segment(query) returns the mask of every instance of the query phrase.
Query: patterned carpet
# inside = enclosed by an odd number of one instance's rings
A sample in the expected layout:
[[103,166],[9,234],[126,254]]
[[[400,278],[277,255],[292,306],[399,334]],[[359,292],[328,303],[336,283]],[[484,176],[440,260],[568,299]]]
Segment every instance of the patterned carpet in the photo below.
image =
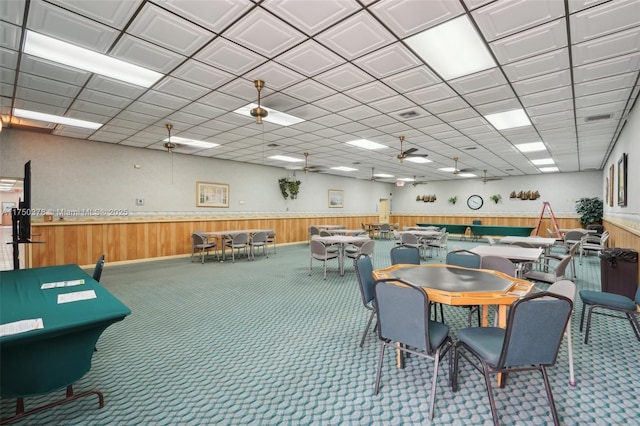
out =
[[[363,348],[358,345],[368,314],[362,305],[352,264],[347,262],[345,277],[339,275],[336,262],[330,263],[326,282],[322,278],[322,264],[315,261],[312,276],[308,275],[309,249],[306,244],[278,247],[278,254],[252,261],[189,263],[189,258],[110,267],[107,260],[101,283],[133,310],[131,316],[107,329],[99,341],[92,368],[75,386],[76,391],[97,388],[105,394],[105,407],[98,410],[96,398],[89,397],[25,418],[16,425],[336,425],[427,424],[432,363],[410,357],[404,370],[396,369],[391,351],[386,355],[379,396],[374,395],[375,370],[380,347],[372,329]],[[561,424],[637,424],[640,413],[637,385],[640,381],[640,346],[628,322],[598,316],[588,345],[583,345],[579,325],[581,306],[578,298],[573,316],[574,352],[577,387],[569,387],[566,342],[562,346],[558,362],[549,372]],[[440,369],[434,424],[473,425],[490,424],[492,419],[483,377],[463,361],[457,394],[449,388],[447,368]],[[512,373],[506,388],[494,390],[501,424],[548,424],[552,422],[542,381],[537,373]],[[577,288],[600,289],[599,258],[590,255],[578,268]],[[445,316],[454,334],[467,323],[465,309],[445,307]],[[388,267],[391,241],[377,241],[374,267]],[[63,397],[64,389],[54,394],[26,399],[26,409]],[[14,400],[1,400],[2,418],[10,416],[14,409]],[[449,250],[473,247],[476,243],[455,240],[449,242]],[[442,367],[449,366],[447,354]]]

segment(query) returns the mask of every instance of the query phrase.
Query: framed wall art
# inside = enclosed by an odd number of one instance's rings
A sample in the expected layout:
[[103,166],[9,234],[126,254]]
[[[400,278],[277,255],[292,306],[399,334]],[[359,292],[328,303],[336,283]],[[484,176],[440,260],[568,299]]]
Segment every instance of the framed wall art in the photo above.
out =
[[329,207],[332,208],[343,208],[344,206],[344,191],[342,190],[330,190],[328,191],[328,195]]
[[229,185],[227,184],[204,182],[196,182],[196,207],[229,207]]
[[627,206],[627,166],[628,168],[627,159],[627,154],[623,153],[618,161],[618,191],[617,189],[618,197],[618,206]]

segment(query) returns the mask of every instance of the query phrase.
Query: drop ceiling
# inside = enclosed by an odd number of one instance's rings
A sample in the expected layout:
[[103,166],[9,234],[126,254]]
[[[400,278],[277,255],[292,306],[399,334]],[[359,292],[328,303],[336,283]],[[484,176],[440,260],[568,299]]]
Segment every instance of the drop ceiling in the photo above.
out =
[[[640,1],[551,0],[519,1],[447,0],[391,0],[385,1],[325,0],[203,1],[169,0],[145,1],[13,0],[0,3],[0,113],[6,125],[44,128],[54,135],[163,151],[167,122],[173,125],[172,135],[220,144],[207,149],[178,146],[174,153],[282,167],[288,164],[268,158],[278,154],[303,159],[308,152],[309,166],[332,174],[368,179],[373,171],[394,175],[386,181],[416,176],[423,182],[458,178],[438,168],[452,167],[457,156],[459,168],[498,177],[541,174],[530,161],[551,156],[561,173],[603,169],[639,93],[640,45]],[[451,80],[444,80],[408,46],[405,39],[466,14],[484,41],[498,66]],[[22,53],[27,29],[156,71],[164,76],[150,88],[136,86]],[[257,100],[256,79],[265,80],[261,107],[291,114],[306,121],[293,125],[257,124],[253,117],[232,112]],[[14,107],[101,123],[101,129],[91,130],[11,117]],[[483,116],[523,107],[533,125],[497,131]],[[433,162],[421,164],[396,159],[400,151],[399,136],[405,136],[403,149],[415,148]],[[542,153],[521,153],[514,145],[542,141],[548,150]],[[345,143],[357,139],[365,139],[388,146],[371,152]],[[359,169],[350,173],[329,169],[341,166]]]

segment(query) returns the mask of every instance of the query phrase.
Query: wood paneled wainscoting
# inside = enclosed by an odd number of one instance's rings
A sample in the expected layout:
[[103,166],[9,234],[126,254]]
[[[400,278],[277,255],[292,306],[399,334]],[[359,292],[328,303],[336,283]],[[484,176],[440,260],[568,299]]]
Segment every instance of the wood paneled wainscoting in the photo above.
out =
[[362,222],[378,222],[378,215],[373,215],[322,215],[269,217],[263,216],[251,216],[215,218],[178,218],[101,221],[78,221],[68,220],[52,222],[32,222],[33,241],[43,241],[43,243],[28,245],[26,258],[28,267],[35,267],[66,264],[93,265],[99,256],[105,254],[107,262],[124,262],[167,257],[189,255],[191,251],[191,235],[195,230],[214,231],[245,229],[275,229],[278,244],[296,243],[308,240],[308,226],[314,224],[340,224],[350,229],[360,228]]
[[[609,231],[610,236],[607,243],[609,248],[610,247],[633,249],[640,252],[640,229],[629,226],[625,224],[609,221],[605,219],[603,222],[605,229]],[[640,263],[638,263],[639,275],[640,277]]]

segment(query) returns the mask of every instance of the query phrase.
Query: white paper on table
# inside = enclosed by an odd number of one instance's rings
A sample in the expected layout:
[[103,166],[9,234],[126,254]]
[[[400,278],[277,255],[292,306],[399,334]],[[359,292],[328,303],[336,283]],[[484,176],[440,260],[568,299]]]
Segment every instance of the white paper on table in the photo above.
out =
[[84,279],[79,279],[77,280],[64,281],[56,282],[45,283],[41,285],[41,289],[47,289],[61,287],[68,287],[73,286],[82,285],[86,282],[85,281]]
[[6,336],[44,328],[43,322],[42,318],[22,320],[0,325],[0,336]]
[[58,294],[58,304],[78,301],[83,300],[93,299],[97,297],[94,290],[89,290],[85,291],[75,292],[70,293]]

